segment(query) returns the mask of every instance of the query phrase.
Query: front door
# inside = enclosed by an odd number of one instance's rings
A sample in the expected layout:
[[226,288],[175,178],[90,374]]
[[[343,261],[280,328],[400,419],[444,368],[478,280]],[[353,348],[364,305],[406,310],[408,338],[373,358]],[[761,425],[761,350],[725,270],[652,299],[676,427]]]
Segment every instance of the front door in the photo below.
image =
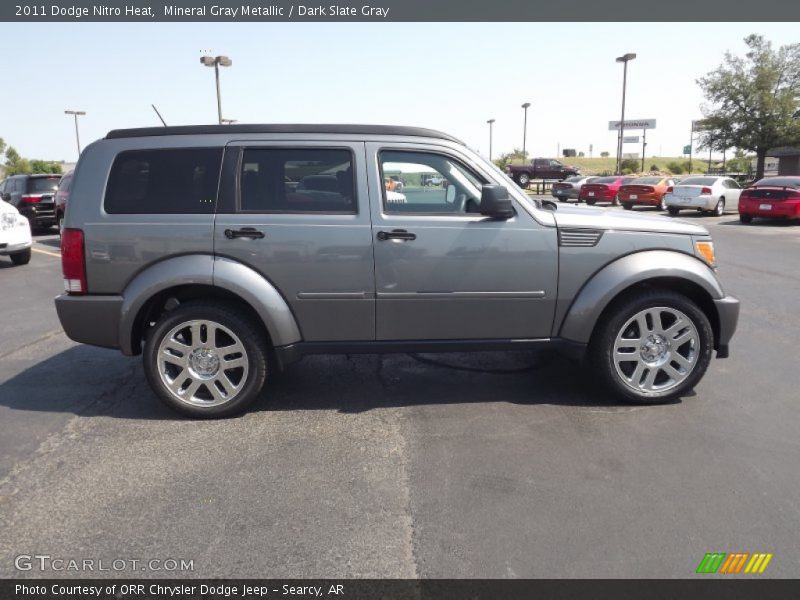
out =
[[[516,216],[506,220],[493,220],[479,214],[481,184],[493,182],[484,170],[454,149],[432,145],[367,143],[371,195],[372,229],[375,259],[376,299],[376,339],[381,340],[544,339],[550,336],[557,290],[557,236],[555,228],[541,225],[519,205]],[[400,191],[387,189],[386,180],[401,181]]]
[[374,269],[363,142],[319,141],[302,141],[234,144],[227,146],[214,233],[214,253],[246,264],[271,282],[287,302],[296,318],[304,341],[372,341],[375,333]]

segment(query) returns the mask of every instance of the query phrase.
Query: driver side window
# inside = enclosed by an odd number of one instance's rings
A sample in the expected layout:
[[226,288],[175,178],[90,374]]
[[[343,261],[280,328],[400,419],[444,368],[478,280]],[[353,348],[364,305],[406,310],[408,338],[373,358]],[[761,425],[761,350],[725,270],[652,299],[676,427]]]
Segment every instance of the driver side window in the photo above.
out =
[[483,181],[459,162],[446,155],[434,153],[385,150],[379,153],[381,178],[384,183],[384,213],[389,214],[443,215],[478,214]]

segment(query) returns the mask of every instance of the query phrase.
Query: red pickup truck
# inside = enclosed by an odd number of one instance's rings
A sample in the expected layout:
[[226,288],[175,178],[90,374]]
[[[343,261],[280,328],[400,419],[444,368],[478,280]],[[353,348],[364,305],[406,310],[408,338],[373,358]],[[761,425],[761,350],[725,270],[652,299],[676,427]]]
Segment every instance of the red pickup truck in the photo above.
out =
[[526,188],[531,180],[537,179],[546,180],[563,180],[568,177],[580,174],[580,170],[576,167],[565,165],[558,160],[543,158],[533,158],[529,164],[521,165],[508,165],[505,172],[518,183],[521,187]]

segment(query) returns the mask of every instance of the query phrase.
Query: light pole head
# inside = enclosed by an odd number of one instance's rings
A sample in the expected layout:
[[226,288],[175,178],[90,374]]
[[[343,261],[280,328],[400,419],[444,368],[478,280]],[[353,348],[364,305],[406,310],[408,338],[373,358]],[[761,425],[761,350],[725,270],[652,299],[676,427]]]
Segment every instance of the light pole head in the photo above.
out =
[[526,109],[530,107],[531,105],[530,101],[525,103],[520,106],[524,109]]
[[65,109],[64,114],[80,116],[83,116],[87,113],[84,111],[80,111],[66,110]]
[[487,120],[487,123],[491,125],[492,124],[495,122],[495,119],[492,118],[492,119]]
[[626,63],[631,60],[635,59],[638,56],[634,53],[626,53],[625,55],[616,58],[616,62],[619,62]]
[[212,67],[215,65],[215,61],[214,57],[208,56],[201,56],[200,59],[201,64],[206,65],[204,66]]
[[225,56],[217,56],[215,60],[220,66],[227,67],[232,65],[232,61],[229,57]]

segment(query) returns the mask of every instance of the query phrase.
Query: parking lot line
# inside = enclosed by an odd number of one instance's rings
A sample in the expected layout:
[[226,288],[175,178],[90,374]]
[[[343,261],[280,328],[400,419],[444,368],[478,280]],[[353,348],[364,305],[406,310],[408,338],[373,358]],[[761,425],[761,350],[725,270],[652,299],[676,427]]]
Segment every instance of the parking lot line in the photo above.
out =
[[32,251],[51,256],[59,258],[61,258],[61,254],[41,249],[34,247],[32,247]]

